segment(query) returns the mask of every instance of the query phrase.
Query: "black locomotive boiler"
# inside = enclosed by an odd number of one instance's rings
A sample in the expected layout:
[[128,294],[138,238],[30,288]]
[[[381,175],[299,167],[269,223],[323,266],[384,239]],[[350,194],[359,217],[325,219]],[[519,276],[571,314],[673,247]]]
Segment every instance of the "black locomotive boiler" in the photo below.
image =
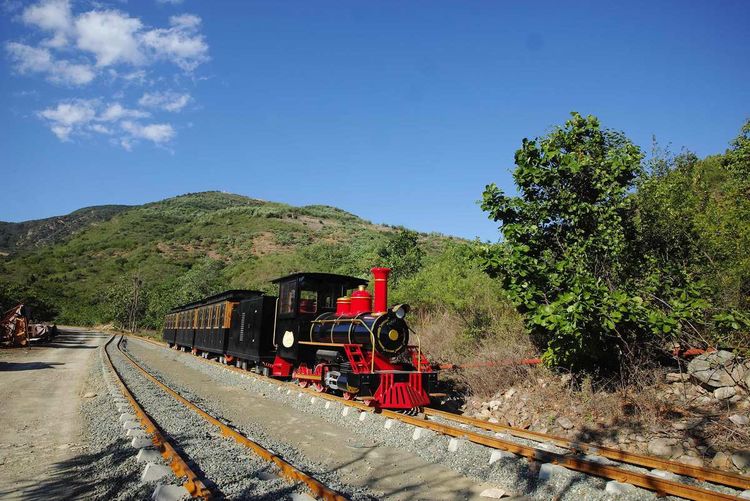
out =
[[405,318],[409,310],[408,305],[387,305],[387,288],[388,268],[374,268],[374,297],[365,288],[368,282],[355,277],[323,273],[297,273],[274,280],[279,289],[279,296],[266,295],[258,291],[236,290],[228,291],[177,308],[167,315],[163,336],[168,345],[274,377],[297,380],[302,387],[310,386],[321,392],[337,392],[348,398],[362,399],[380,408],[411,409],[430,405],[430,395],[437,387],[437,376],[417,345],[410,344],[410,330]]

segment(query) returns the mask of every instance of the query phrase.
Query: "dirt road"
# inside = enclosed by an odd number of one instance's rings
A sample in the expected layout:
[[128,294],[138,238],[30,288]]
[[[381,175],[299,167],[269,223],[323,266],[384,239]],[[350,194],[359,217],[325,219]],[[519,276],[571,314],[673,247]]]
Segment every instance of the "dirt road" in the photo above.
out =
[[[96,348],[105,342],[108,336],[98,333],[64,330],[50,345],[0,351],[0,499],[58,499],[70,497],[67,480],[72,471],[69,461],[83,449],[79,413],[80,402],[87,390],[84,386],[89,366],[94,359]],[[38,485],[45,485],[42,492]]]

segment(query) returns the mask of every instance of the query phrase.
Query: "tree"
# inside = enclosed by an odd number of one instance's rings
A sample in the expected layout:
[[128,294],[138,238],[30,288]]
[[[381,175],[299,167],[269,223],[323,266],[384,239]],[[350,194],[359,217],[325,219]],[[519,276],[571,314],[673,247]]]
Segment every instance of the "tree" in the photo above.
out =
[[533,341],[544,350],[543,360],[549,365],[578,369],[613,368],[634,334],[641,332],[638,316],[634,314],[643,300],[623,289],[623,262],[627,240],[635,231],[629,194],[641,172],[642,151],[620,133],[601,129],[598,118],[572,113],[572,118],[542,139],[524,140],[515,155],[516,168],[513,175],[520,196],[507,196],[494,184],[487,185],[483,195],[482,208],[494,220],[500,222],[504,241],[501,245],[486,249],[486,266],[491,273],[500,275],[511,298],[525,318]]
[[403,279],[411,276],[421,269],[423,260],[425,253],[420,244],[418,239],[419,235],[415,232],[401,227],[398,231],[390,235],[387,241],[379,248],[377,253],[380,266],[386,266],[392,268],[391,280],[394,284]]

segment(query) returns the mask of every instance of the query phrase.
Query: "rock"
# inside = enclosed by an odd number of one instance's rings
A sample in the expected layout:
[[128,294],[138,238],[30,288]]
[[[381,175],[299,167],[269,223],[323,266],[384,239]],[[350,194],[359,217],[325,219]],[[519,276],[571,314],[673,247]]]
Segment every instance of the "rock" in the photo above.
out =
[[509,399],[513,397],[513,396],[516,392],[515,388],[511,388],[505,392],[504,397],[505,399]]
[[652,469],[647,475],[674,481],[678,480],[678,476],[672,472],[656,469]]
[[669,383],[673,383],[689,381],[688,380],[690,376],[686,373],[669,373],[667,374],[666,375],[666,381]]
[[699,467],[703,467],[704,463],[702,459],[698,457],[686,455],[683,455],[676,459],[676,461],[687,465]]
[[494,400],[489,402],[489,409],[493,411],[498,409],[501,406],[501,402],[496,400]]
[[739,426],[743,426],[747,425],[750,420],[747,415],[743,415],[735,414],[729,417],[730,421]]
[[495,499],[499,499],[507,495],[505,491],[501,489],[495,488],[489,488],[491,489],[486,489],[480,493],[480,497],[490,498]]
[[750,499],[750,490],[745,490],[739,494],[738,497],[741,499]]
[[560,380],[562,385],[566,386],[571,383],[573,378],[572,374],[567,373],[561,376]]
[[621,495],[630,493],[635,491],[636,489],[635,485],[620,482],[612,480],[606,483],[605,492],[614,495]]
[[717,388],[734,385],[735,381],[732,377],[733,364],[735,355],[727,351],[723,350],[709,353],[705,353],[694,358],[688,365],[688,373],[697,380],[709,386]]
[[567,418],[563,417],[559,417],[556,421],[559,426],[566,430],[572,429],[575,425]]
[[728,469],[731,467],[732,463],[731,457],[727,454],[723,452],[718,452],[714,457],[711,462],[711,467],[719,469]]
[[689,419],[678,421],[673,422],[672,427],[677,430],[690,430],[696,427],[702,422],[702,418],[697,418],[693,419]]
[[[648,450],[650,454],[661,457],[672,457],[676,451],[677,453],[677,440],[666,438],[657,438],[650,441],[648,445]],[[682,448],[680,445],[679,447],[680,451]]]
[[715,399],[722,400],[728,399],[736,395],[736,389],[732,386],[727,386],[725,387],[717,388],[714,392]]
[[88,392],[83,395],[83,398],[93,398],[97,396],[97,393],[93,392]]
[[743,450],[739,451],[731,455],[731,460],[735,467],[740,470],[743,470],[749,466],[750,466],[750,450]]

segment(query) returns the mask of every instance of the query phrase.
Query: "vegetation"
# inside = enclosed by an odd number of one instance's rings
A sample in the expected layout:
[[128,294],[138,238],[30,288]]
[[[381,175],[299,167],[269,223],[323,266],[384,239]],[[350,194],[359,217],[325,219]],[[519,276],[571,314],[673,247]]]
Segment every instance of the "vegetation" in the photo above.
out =
[[520,195],[509,197],[494,185],[486,186],[482,206],[492,219],[501,223],[504,242],[483,248],[484,267],[493,275],[500,277],[547,365],[581,371],[610,372],[635,365],[622,363],[654,358],[658,350],[672,349],[673,344],[724,344],[729,338],[747,347],[749,270],[746,249],[750,225],[750,153],[747,124],[726,155],[699,160],[693,155],[654,157],[648,170],[642,165],[643,153],[621,133],[601,129],[597,119],[573,114],[570,120],[539,140],[524,140],[516,155],[515,181]]
[[[0,228],[0,241],[13,241],[9,255],[0,257],[0,306],[9,307],[17,301],[25,301],[33,305],[41,320],[55,320],[61,323],[92,325],[102,323],[113,323],[122,328],[160,328],[165,312],[177,305],[229,288],[269,289],[269,280],[294,271],[309,270],[351,274],[367,278],[373,264],[399,261],[410,264],[409,273],[416,272],[422,255],[435,252],[450,239],[440,236],[428,235],[372,224],[342,210],[327,206],[294,207],[225,193],[209,192],[185,195],[141,206],[90,208],[73,214],[86,213],[86,218],[65,216],[53,220],[78,222],[60,226],[40,222],[4,223]],[[43,245],[20,245],[21,228],[34,228],[36,237]],[[404,261],[399,252],[404,242],[413,247]]]

